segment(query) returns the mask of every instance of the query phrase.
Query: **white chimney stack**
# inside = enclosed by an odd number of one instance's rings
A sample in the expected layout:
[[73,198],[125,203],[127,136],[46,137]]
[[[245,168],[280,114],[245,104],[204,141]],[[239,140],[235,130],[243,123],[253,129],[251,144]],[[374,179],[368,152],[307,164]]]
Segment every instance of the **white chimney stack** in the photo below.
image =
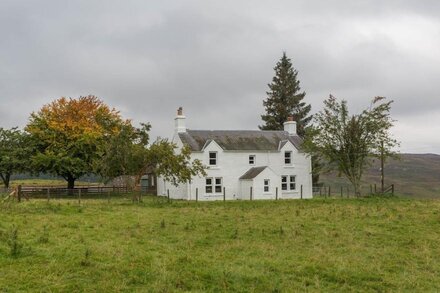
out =
[[292,116],[289,116],[286,122],[284,122],[284,131],[288,132],[289,135],[297,135],[297,124],[294,120]]
[[186,132],[185,120],[186,118],[183,114],[183,108],[181,107],[179,107],[177,111],[177,115],[175,119],[175,129],[176,133],[181,133]]

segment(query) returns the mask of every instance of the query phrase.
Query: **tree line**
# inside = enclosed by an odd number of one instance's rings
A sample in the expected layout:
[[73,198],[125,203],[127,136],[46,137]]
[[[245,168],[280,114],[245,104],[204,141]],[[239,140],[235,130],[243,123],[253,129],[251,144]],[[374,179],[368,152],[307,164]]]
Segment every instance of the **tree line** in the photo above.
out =
[[[107,179],[123,175],[136,175],[138,179],[149,170],[175,184],[189,181],[194,176],[205,175],[205,168],[199,160],[191,160],[189,147],[185,147],[176,153],[177,146],[164,138],[151,143],[149,137],[150,123],[145,123],[136,128],[130,120],[122,118],[118,111],[109,107],[97,97],[90,95],[75,99],[62,97],[42,107],[39,111],[31,113],[28,124],[23,130],[16,128],[6,129],[0,128],[0,177],[7,188],[12,174],[21,172],[54,174],[66,179],[68,188],[73,188],[76,180],[87,174],[95,174]],[[291,59],[284,53],[274,68],[275,73],[263,100],[264,113],[261,117],[263,124],[258,127],[262,130],[283,130],[283,125],[290,115],[297,123],[297,132],[304,140],[302,151],[308,152],[312,159],[312,176],[314,185],[319,182],[319,174],[329,171],[337,171],[351,182],[355,190],[359,194],[363,171],[370,165],[372,157],[379,157],[383,160],[395,154],[394,148],[399,145],[389,132],[394,122],[390,115],[392,101],[388,101],[383,97],[373,97],[370,106],[358,114],[349,114],[347,101],[337,99],[331,95],[324,102],[324,109],[311,116],[311,105],[304,101],[306,93],[301,90],[298,72],[293,66]]]
[[385,97],[373,97],[369,106],[359,114],[349,114],[347,100],[339,100],[330,94],[328,98],[324,100],[324,108],[314,115],[310,115],[311,105],[304,102],[306,93],[301,89],[297,70],[293,68],[291,60],[284,53],[274,68],[275,74],[272,80],[268,85],[269,89],[263,102],[265,113],[261,117],[264,124],[258,127],[263,130],[283,130],[283,124],[291,115],[297,123],[297,134],[303,138],[302,150],[308,153],[312,160],[312,178],[315,185],[319,183],[319,175],[325,172],[337,171],[340,176],[345,176],[352,185],[356,194],[360,194],[363,171],[372,163],[372,158],[380,158],[382,162],[382,189],[383,187],[383,164],[386,159],[397,155],[395,149],[399,144],[392,136],[390,131],[394,122],[390,114],[392,101],[387,101]]
[[131,120],[123,119],[118,111],[110,108],[101,100],[95,96],[89,95],[76,99],[63,97],[43,106],[40,110],[31,114],[27,126],[22,130],[17,128],[7,129],[0,128],[0,176],[5,187],[9,187],[10,179],[12,174],[21,172],[54,174],[65,179],[69,189],[74,188],[75,181],[86,174],[96,174],[105,179],[109,179],[124,175],[136,175],[138,180],[147,170],[151,170],[171,182],[176,184],[190,180],[193,176],[205,174],[204,167],[199,160],[191,160],[189,147],[185,147],[179,152],[175,151],[177,146],[165,139],[160,139],[150,144],[149,137],[149,131],[152,126],[148,123],[142,124],[138,127],[133,126]]

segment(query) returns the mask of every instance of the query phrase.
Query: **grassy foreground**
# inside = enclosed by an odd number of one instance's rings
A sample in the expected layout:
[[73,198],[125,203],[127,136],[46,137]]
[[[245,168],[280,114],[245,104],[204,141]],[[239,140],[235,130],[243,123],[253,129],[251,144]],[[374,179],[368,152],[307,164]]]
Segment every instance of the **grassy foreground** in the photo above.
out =
[[139,204],[132,204],[129,199],[95,200],[85,200],[80,207],[76,201],[55,200],[48,204],[43,200],[34,200],[20,204],[6,203],[0,205],[0,292],[32,291],[37,292],[82,292],[148,291],[155,292],[192,291],[287,292],[300,290],[315,291],[440,291],[440,201],[430,200],[386,199],[317,199],[311,200],[198,203],[176,202],[168,203],[164,200],[152,197]]

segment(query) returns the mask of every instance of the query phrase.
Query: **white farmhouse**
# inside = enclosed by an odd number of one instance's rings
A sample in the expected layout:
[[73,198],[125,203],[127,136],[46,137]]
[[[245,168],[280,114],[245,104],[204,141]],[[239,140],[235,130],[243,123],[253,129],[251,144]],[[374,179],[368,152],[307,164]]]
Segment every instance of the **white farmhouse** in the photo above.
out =
[[284,131],[236,130],[191,130],[186,128],[182,108],[179,108],[175,121],[175,132],[172,140],[180,148],[187,144],[192,150],[192,159],[200,159],[208,168],[206,178],[196,177],[190,182],[176,187],[159,177],[157,181],[157,194],[165,196],[169,193],[170,198],[190,200],[225,200],[275,199],[312,198],[311,158],[298,149],[303,140],[296,134],[296,122],[290,119],[284,123]]

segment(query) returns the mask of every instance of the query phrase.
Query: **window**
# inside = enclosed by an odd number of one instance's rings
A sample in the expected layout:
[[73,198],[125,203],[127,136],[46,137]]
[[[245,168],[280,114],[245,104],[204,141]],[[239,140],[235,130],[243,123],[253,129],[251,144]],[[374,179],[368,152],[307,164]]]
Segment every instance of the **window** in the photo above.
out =
[[282,176],[281,185],[281,189],[283,190],[287,190],[287,176]]
[[292,190],[296,190],[296,176],[293,175],[289,176],[284,175],[282,176],[281,177],[281,189],[284,191]]
[[249,165],[255,165],[255,155],[249,155]]
[[284,157],[285,163],[286,165],[290,165],[292,163],[291,156],[292,158],[292,153],[291,151],[287,151],[284,153]]
[[264,179],[264,192],[269,192],[270,188],[269,190],[270,183],[270,180],[268,179]]
[[290,190],[296,190],[296,186],[295,179],[296,181],[296,176],[290,176]]
[[219,178],[215,178],[215,192],[217,193],[221,193],[222,191],[222,179],[221,177]]
[[210,178],[206,178],[205,192],[208,194],[217,193],[222,193],[222,177],[213,178],[209,177]]
[[206,185],[205,189],[206,193],[211,193],[213,192],[213,188],[212,184],[213,186],[212,178],[206,178]]
[[217,152],[209,152],[209,165],[212,166],[216,166],[217,164]]

